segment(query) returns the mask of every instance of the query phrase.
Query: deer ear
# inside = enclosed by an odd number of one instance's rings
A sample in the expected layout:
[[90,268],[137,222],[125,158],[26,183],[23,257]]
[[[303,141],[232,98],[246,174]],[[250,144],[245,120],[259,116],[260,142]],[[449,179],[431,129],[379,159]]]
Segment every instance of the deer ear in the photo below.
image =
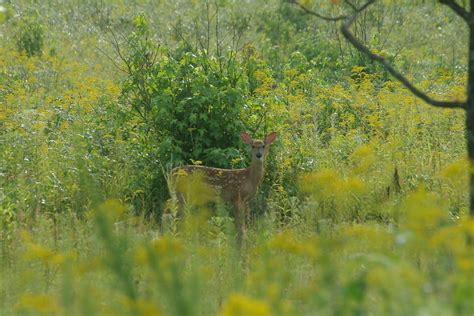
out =
[[265,145],[269,145],[270,144],[276,139],[277,135],[277,133],[276,132],[272,132],[266,136],[264,142]]
[[244,143],[251,145],[253,141],[250,135],[246,132],[241,132],[240,136]]

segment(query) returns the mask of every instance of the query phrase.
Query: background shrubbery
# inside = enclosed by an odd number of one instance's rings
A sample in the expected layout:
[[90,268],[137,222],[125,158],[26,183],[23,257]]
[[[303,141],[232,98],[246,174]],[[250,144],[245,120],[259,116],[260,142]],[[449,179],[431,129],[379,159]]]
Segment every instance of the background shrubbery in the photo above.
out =
[[[467,180],[462,112],[429,108],[342,41],[336,25],[305,16],[293,6],[283,2],[197,1],[158,2],[154,1],[20,1],[0,1],[0,121],[0,310],[5,314],[165,314],[280,315],[323,314],[470,314],[474,292],[474,251],[465,236],[474,235],[472,219],[467,218]],[[381,1],[355,23],[354,33],[377,52],[385,55],[422,89],[443,98],[465,98],[466,29],[450,10],[434,3],[408,1]],[[165,175],[175,165],[196,163],[227,168],[245,167],[249,158],[238,134],[244,129],[259,138],[273,130],[280,134],[267,160],[266,176],[259,194],[251,204],[252,218],[247,246],[239,251],[235,246],[232,219],[221,213],[208,219],[199,213],[182,220],[164,235],[158,222],[169,198]],[[331,16],[345,9],[336,1],[318,1],[318,10]]]

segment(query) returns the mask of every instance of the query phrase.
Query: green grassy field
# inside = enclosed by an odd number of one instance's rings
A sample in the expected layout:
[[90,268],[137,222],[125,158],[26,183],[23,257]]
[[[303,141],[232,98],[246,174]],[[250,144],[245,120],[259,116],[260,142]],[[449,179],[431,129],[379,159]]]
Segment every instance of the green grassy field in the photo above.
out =
[[[308,17],[294,6],[278,1],[177,1],[67,0],[33,1],[12,0],[0,2],[0,315],[472,315],[474,311],[474,246],[474,220],[467,215],[468,179],[463,112],[429,107],[343,41],[336,24]],[[354,33],[430,95],[449,100],[465,98],[467,31],[457,17],[444,6],[426,1],[380,1],[356,22]],[[238,247],[233,219],[225,207],[211,207],[200,198],[202,187],[193,187],[192,211],[181,219],[175,216],[177,206],[168,194],[167,171],[180,164],[200,164],[228,168],[246,167],[249,155],[238,134],[245,129],[259,138],[274,130],[279,134],[266,162],[266,174],[257,197],[250,203],[251,215],[245,245]],[[304,1],[329,16],[344,13],[343,1]],[[161,223],[163,213],[169,213],[169,221]]]

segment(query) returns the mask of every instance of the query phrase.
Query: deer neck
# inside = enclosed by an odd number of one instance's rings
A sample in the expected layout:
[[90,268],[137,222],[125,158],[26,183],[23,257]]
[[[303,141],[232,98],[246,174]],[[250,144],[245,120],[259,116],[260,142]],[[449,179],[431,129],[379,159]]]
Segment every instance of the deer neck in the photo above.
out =
[[263,177],[264,171],[264,167],[263,160],[253,159],[252,160],[249,167],[248,168],[249,175],[251,180],[254,185],[259,185]]

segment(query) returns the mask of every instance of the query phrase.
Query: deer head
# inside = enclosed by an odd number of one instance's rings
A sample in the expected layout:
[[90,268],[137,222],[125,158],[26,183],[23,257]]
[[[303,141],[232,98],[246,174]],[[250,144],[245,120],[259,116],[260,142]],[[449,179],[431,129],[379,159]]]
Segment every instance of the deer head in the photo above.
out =
[[273,143],[277,136],[277,132],[272,132],[267,135],[264,140],[253,140],[250,135],[246,132],[242,132],[240,135],[242,140],[251,147],[252,157],[252,161],[258,161],[263,162],[265,158],[268,153],[270,143]]

